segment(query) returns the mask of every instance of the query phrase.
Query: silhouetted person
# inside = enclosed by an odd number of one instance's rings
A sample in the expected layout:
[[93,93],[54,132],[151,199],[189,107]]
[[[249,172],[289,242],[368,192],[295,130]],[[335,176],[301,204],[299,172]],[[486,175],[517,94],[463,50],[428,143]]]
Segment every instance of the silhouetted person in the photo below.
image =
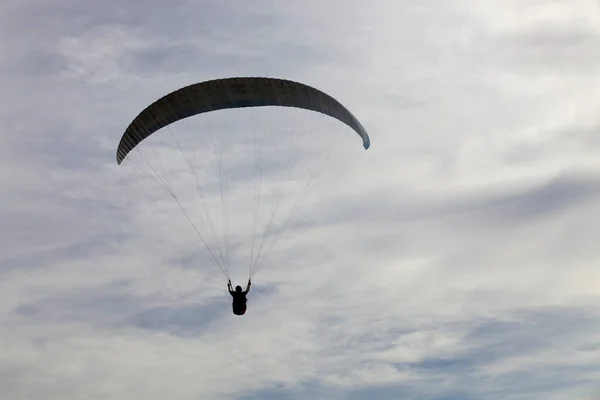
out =
[[228,280],[228,289],[230,294],[233,298],[232,307],[234,315],[244,315],[246,311],[247,307],[247,299],[246,295],[247,295],[250,289],[251,283],[250,278],[248,281],[246,290],[243,292],[241,286],[237,285],[234,292],[232,289],[232,285],[230,280]]

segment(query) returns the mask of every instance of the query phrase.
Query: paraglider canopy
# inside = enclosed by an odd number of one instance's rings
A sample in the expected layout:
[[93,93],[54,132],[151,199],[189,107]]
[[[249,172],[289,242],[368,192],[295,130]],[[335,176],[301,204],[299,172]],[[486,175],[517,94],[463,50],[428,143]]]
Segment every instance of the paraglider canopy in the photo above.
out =
[[[189,223],[206,251],[226,277],[230,278],[230,258],[232,247],[238,255],[246,251],[249,257],[234,261],[248,264],[250,277],[269,256],[284,233],[288,233],[302,206],[308,203],[317,179],[323,177],[327,171],[323,164],[335,150],[342,158],[351,159],[343,152],[342,139],[354,142],[356,138],[352,131],[360,138],[364,149],[369,149],[370,139],[364,127],[350,111],[330,95],[307,85],[289,80],[259,77],[233,77],[196,83],[171,92],[145,108],[128,126],[121,138],[116,151],[116,159],[119,166],[126,160],[139,167],[146,165],[150,168],[133,178],[158,208],[166,206],[161,196],[166,194],[175,200],[175,205]],[[298,123],[286,118],[271,124],[254,126],[239,116],[244,108],[248,112],[271,107],[273,120],[300,113]],[[150,145],[157,136],[151,136],[163,128],[171,133],[174,144],[142,153],[143,142]],[[173,128],[181,121],[184,125],[199,114],[203,127],[195,127],[187,137],[176,136]],[[235,126],[230,135],[218,124],[210,123],[211,116]],[[168,227],[176,218],[153,211],[152,218],[164,218]],[[306,113],[320,118],[316,127],[310,126]],[[144,185],[148,182],[158,184],[161,193],[155,193]],[[323,185],[325,192],[330,191],[337,179]],[[175,166],[175,153],[183,155],[180,166]],[[335,128],[324,122],[336,125],[342,132],[336,137]],[[333,158],[337,170],[343,170],[337,159]],[[135,153],[139,153],[141,160],[135,160]],[[156,163],[152,162],[151,155],[156,155]],[[238,213],[235,218],[229,216],[234,212]],[[175,188],[179,183],[181,192]],[[236,226],[231,228],[232,219]]]
[[349,126],[362,138],[364,148],[368,149],[370,145],[370,138],[362,125],[350,111],[332,97],[312,87],[293,81],[271,78],[243,77],[217,79],[195,84],[182,88],[163,97],[146,108],[133,120],[121,138],[117,151],[117,163],[120,164],[129,152],[143,140],[156,131],[176,121],[198,114],[222,109],[233,108],[270,106],[295,107],[319,112],[335,118]]

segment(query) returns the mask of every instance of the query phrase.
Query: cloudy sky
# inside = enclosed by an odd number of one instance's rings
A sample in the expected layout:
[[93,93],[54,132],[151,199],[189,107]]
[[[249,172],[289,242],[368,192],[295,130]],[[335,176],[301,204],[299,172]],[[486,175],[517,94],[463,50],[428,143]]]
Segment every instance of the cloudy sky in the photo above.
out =
[[[595,0],[441,0],[217,1],[145,1],[5,0],[0,3],[0,93],[0,185],[0,390],[6,399],[398,399],[593,399],[600,395],[600,245],[600,135],[600,7]],[[276,256],[255,277],[247,315],[233,316],[223,276],[200,252],[190,226],[170,227],[171,218],[158,212],[114,159],[116,147],[125,127],[145,106],[172,90],[198,81],[231,76],[273,76],[304,82],[336,97],[362,121],[372,137],[372,149],[358,151],[342,182],[303,224],[298,224]]]

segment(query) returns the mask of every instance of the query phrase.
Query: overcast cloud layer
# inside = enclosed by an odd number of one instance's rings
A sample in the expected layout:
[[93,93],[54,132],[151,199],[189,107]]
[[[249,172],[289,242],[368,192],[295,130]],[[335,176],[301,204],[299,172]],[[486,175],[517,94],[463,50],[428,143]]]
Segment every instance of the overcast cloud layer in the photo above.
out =
[[[600,395],[600,201],[600,5],[592,0],[257,1],[146,1],[4,0],[0,5],[0,94],[0,186],[0,397],[8,399],[398,399],[593,399]],[[273,264],[256,275],[246,317],[233,316],[223,277],[197,255],[189,237],[176,230],[166,239],[156,221],[125,188],[131,184],[113,158],[121,134],[137,112],[165,93],[193,82],[238,75],[278,77],[301,81],[331,94],[352,110],[368,129],[373,142],[338,190],[297,229]]]

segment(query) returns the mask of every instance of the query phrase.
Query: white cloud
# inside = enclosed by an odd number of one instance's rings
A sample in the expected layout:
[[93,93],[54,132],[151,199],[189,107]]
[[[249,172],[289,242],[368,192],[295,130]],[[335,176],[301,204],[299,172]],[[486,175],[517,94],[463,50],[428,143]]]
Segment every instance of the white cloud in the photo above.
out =
[[[472,1],[265,3],[232,7],[220,3],[119,3],[119,7],[84,5],[65,0],[52,6],[12,1],[3,3],[3,32],[11,57],[3,56],[1,85],[11,96],[2,100],[0,115],[6,129],[0,136],[0,293],[0,385],[10,398],[239,398],[274,395],[278,398],[390,398],[394,392],[422,398],[562,398],[595,394],[597,377],[598,235],[598,94],[595,72],[599,10],[595,1],[561,2]],[[167,92],[195,81],[233,75],[279,76],[305,82],[332,94],[355,113],[372,135],[373,148],[357,153],[358,161],[343,183],[292,234],[255,279],[247,316],[233,317],[221,274],[198,250],[197,238],[183,219],[177,227],[169,214],[158,215],[114,160],[114,149],[125,127],[142,108]],[[244,221],[243,216],[232,213],[232,230]]]

